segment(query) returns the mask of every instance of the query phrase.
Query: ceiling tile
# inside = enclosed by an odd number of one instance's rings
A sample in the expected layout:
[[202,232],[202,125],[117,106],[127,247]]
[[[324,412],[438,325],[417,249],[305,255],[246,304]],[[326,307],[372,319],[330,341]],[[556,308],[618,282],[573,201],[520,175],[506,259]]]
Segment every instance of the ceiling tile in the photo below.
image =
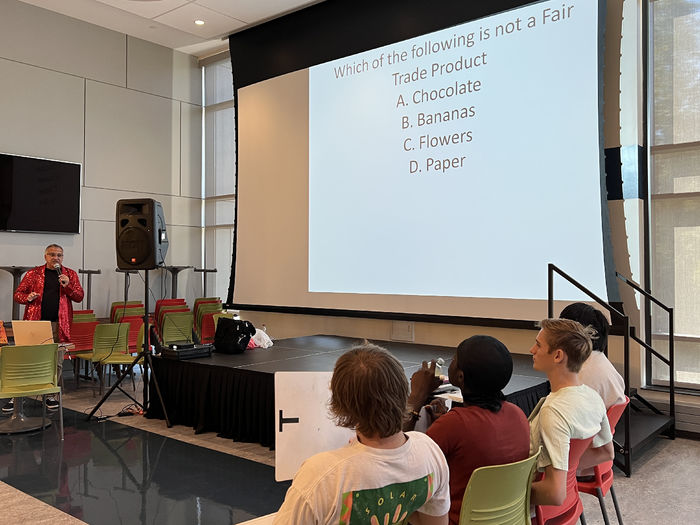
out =
[[204,6],[218,12],[249,23],[253,23],[278,16],[282,13],[293,11],[305,6],[311,5],[319,2],[319,0],[241,0],[237,1],[225,0],[194,0],[198,4]]
[[[230,33],[245,26],[245,22],[236,19],[216,12],[205,7],[190,3],[153,19],[159,22],[200,37],[209,39]],[[205,24],[199,27],[193,23],[198,19],[204,20]]]
[[145,0],[96,0],[99,2],[147,18],[151,19],[166,13],[195,0],[157,0],[153,1]]

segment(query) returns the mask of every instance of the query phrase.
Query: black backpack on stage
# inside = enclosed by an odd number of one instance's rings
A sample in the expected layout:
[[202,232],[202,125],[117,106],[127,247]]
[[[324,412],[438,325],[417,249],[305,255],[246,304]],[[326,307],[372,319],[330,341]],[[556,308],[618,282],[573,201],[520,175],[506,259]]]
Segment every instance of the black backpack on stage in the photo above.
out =
[[246,349],[251,338],[255,334],[256,330],[252,323],[246,321],[222,317],[218,319],[215,335],[214,348],[214,352],[229,354],[236,354],[243,353]]

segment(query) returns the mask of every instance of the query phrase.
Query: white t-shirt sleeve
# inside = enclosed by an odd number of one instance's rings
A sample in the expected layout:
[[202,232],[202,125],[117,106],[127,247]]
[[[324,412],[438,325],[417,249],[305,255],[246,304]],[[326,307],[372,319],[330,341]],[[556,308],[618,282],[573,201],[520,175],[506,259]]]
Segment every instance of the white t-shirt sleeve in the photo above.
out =
[[539,427],[542,444],[546,453],[543,453],[538,460],[538,467],[541,469],[551,464],[555,469],[567,471],[568,467],[570,436],[571,433],[567,422],[563,416],[557,411],[548,406],[544,406],[540,411],[539,418]]
[[432,516],[441,516],[448,513],[451,505],[449,486],[449,470],[446,459],[442,451],[434,441],[425,435],[421,435],[421,439],[425,439],[434,465],[433,479],[434,487],[433,494],[423,506],[418,509],[418,512]]
[[274,518],[273,525],[313,525],[319,523],[307,499],[292,485],[288,490],[283,503]]

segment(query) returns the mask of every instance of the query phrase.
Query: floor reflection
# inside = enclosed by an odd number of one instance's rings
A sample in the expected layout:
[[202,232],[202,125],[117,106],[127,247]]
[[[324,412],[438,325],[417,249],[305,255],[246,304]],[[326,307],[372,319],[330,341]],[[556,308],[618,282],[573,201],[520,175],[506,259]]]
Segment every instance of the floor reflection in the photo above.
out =
[[[275,511],[281,503],[289,484],[274,482],[274,468],[109,421],[85,421],[85,415],[65,409],[65,441],[61,444],[56,424],[46,430],[23,434],[0,436],[0,480],[90,524],[208,524],[232,524]],[[27,411],[39,410],[38,405],[27,401]]]

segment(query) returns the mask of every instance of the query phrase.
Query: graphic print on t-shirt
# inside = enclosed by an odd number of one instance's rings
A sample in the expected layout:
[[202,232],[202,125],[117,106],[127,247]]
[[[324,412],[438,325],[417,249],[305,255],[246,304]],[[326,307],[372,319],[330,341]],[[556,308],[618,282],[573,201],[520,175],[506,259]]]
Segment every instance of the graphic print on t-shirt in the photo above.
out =
[[339,525],[353,525],[370,523],[372,525],[383,525],[387,524],[400,525],[407,523],[407,517],[426,503],[432,496],[434,488],[434,478],[433,473],[412,481],[389,485],[385,487],[342,493],[342,505]]

